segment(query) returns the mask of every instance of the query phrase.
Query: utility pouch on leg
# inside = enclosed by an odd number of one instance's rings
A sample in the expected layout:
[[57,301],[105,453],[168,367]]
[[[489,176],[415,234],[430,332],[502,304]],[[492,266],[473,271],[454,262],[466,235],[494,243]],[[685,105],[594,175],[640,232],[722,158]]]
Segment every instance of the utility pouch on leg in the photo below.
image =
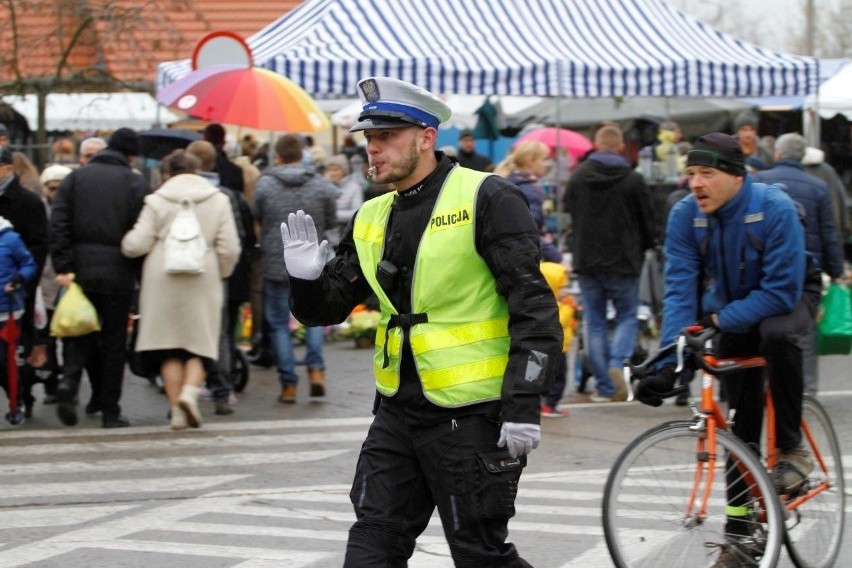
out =
[[478,490],[483,516],[492,519],[508,519],[515,515],[514,501],[517,495],[518,483],[523,469],[526,465],[527,460],[525,455],[513,459],[506,450],[492,452],[478,452],[480,467],[480,482],[478,486]]

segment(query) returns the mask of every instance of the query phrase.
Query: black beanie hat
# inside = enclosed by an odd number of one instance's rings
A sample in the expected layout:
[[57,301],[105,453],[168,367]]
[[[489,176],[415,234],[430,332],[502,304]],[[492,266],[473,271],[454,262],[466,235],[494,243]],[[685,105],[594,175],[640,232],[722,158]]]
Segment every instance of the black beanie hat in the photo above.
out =
[[687,154],[687,166],[698,165],[711,167],[736,176],[742,176],[746,172],[744,155],[736,138],[727,134],[716,132],[698,138],[691,149]]
[[226,132],[223,126],[217,123],[211,123],[206,126],[203,131],[203,138],[215,146],[223,146],[225,142]]
[[140,138],[136,132],[130,128],[122,127],[115,131],[110,138],[107,147],[128,156],[141,156],[141,149]]

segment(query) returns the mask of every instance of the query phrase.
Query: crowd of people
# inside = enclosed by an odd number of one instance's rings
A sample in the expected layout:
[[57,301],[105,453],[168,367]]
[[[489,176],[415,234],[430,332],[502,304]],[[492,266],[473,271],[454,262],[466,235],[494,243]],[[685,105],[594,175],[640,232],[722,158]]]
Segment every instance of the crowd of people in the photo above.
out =
[[[20,323],[21,388],[9,388],[5,345],[0,345],[0,370],[11,407],[5,420],[17,426],[33,411],[37,383],[65,426],[77,424],[80,386],[84,373],[91,386],[85,414],[100,414],[104,429],[129,426],[120,403],[128,348],[135,353],[141,370],[162,377],[171,429],[201,428],[200,393],[209,390],[216,414],[231,415],[235,398],[231,369],[238,349],[234,331],[244,304],[251,303],[253,361],[275,365],[281,388],[277,401],[294,405],[304,364],[309,397],[325,397],[324,327],[344,320],[358,304],[371,303],[381,314],[375,341],[375,419],[361,453],[352,494],[358,520],[351,530],[346,563],[353,566],[404,562],[436,506],[440,512],[456,565],[529,566],[505,538],[518,480],[529,453],[540,443],[540,417],[568,417],[561,403],[568,380],[567,356],[576,323],[567,290],[570,277],[579,282],[583,348],[596,388],[589,402],[621,402],[629,398],[622,368],[635,354],[643,275],[654,258],[664,344],[691,323],[716,330],[720,353],[763,353],[772,372],[781,454],[773,475],[779,493],[796,485],[813,467],[798,430],[802,393],[818,394],[815,325],[823,275],[844,283],[842,236],[850,230],[848,194],[838,175],[798,133],[760,139],[757,117],[749,111],[735,118],[733,134],[711,133],[688,143],[674,122],[661,123],[657,142],[645,153],[677,180],[661,216],[647,171],[626,156],[624,134],[615,123],[600,124],[591,134],[593,146],[558,187],[545,183],[558,155],[543,142],[519,142],[499,164],[478,153],[470,131],[462,131],[457,147],[436,149],[437,129],[451,112],[441,99],[411,84],[378,76],[358,83],[364,110],[350,132],[363,134],[364,145],[348,135],[339,154],[330,155],[310,138],[286,133],[267,148],[229,139],[222,124],[208,124],[201,139],[162,158],[155,179],[137,170],[142,150],[139,134],[127,128],[79,142],[57,141],[50,164],[39,173],[24,153],[9,150],[6,129],[0,124],[0,265],[2,342],[18,341],[8,330]],[[99,331],[76,337],[51,338],[47,325],[69,285],[78,283],[98,314]],[[762,382],[726,381],[729,403],[740,410],[734,432],[747,441],[756,441],[761,426]],[[683,374],[667,361],[636,387],[640,401],[657,406]],[[464,500],[459,485],[484,466],[482,503]],[[734,538],[722,550],[715,567],[737,566],[748,547]],[[558,202],[570,220],[567,236],[555,233],[548,219]],[[305,359],[295,359],[291,318],[304,324]],[[437,463],[459,472],[459,477],[431,475]],[[138,314],[133,344],[127,342],[129,313]],[[739,536],[744,527],[732,513],[729,533]],[[420,496],[414,504],[394,499],[398,492]]]

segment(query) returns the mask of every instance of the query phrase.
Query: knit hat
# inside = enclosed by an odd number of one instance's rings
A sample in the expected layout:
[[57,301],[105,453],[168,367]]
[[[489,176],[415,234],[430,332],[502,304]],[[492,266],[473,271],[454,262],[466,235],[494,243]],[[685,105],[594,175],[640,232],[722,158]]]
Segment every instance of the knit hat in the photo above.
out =
[[46,185],[51,182],[62,181],[66,176],[72,172],[71,168],[59,164],[55,164],[45,168],[40,177],[40,181],[42,185]]
[[217,123],[211,123],[206,126],[203,131],[203,139],[218,147],[224,145],[226,137],[226,132],[223,126]]
[[745,158],[738,141],[735,137],[724,133],[716,132],[698,138],[687,155],[687,166],[697,165],[711,167],[732,175],[741,176],[745,174]]
[[752,110],[746,109],[739,113],[736,118],[734,124],[734,132],[738,131],[741,127],[748,126],[757,129],[759,118]]
[[135,131],[129,128],[123,127],[115,131],[110,138],[108,142],[108,148],[119,152],[127,156],[141,156],[141,145],[139,136]]

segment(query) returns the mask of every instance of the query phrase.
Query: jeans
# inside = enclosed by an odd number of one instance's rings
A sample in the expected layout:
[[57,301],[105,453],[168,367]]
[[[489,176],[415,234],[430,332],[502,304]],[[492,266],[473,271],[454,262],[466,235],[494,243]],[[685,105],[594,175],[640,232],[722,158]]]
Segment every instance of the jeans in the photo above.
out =
[[[276,358],[279,375],[279,379],[282,384],[297,383],[299,378],[295,373],[295,367],[296,363],[293,351],[289,325],[290,321],[289,298],[289,283],[264,279],[264,316],[269,325],[271,338],[271,346]],[[324,331],[322,327],[306,327],[306,355],[303,363],[312,369],[324,369],[322,350],[324,339]]]
[[[579,281],[583,306],[583,322],[584,342],[591,370],[596,379],[597,391],[600,396],[609,397],[614,394],[615,387],[608,373],[609,368],[616,368],[620,370],[633,354],[638,328],[637,312],[638,306],[638,277],[612,274],[579,274]],[[607,319],[607,300],[613,301],[616,312],[614,333],[610,341]]]

